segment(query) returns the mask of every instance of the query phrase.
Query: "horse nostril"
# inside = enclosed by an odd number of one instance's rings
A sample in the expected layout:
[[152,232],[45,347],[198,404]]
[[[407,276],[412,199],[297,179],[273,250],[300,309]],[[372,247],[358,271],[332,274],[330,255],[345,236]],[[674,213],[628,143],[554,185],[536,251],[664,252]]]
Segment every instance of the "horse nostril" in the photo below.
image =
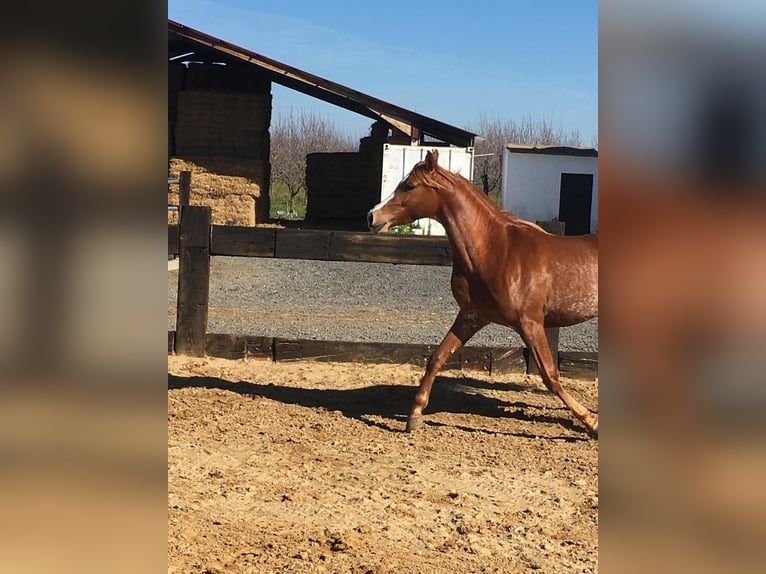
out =
[[372,228],[373,217],[372,212],[373,211],[368,211],[367,216],[367,220],[368,228]]

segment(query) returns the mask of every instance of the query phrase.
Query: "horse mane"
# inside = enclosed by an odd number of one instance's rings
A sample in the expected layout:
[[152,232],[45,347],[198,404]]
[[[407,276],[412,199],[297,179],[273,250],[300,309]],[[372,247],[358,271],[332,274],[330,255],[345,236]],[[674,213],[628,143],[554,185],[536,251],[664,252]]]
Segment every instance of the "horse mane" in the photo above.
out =
[[[460,174],[452,172],[436,164],[430,168],[426,161],[422,161],[414,166],[411,175],[416,183],[438,187],[450,193],[465,193],[488,208],[493,213],[500,217],[508,219],[515,224],[530,227],[548,234],[543,228],[532,222],[522,219],[510,211],[503,209],[480,190],[469,180]],[[440,178],[446,180],[446,184],[438,180]]]

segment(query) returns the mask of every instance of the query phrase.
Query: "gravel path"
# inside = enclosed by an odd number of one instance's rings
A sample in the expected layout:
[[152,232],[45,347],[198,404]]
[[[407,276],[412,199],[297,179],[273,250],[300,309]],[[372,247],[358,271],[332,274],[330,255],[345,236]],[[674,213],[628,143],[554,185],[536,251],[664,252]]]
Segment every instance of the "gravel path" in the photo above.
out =
[[[450,291],[450,267],[314,261],[256,258],[214,257],[211,262],[210,301],[208,328],[210,332],[314,339],[432,344],[439,343],[459,311]],[[579,325],[560,329],[560,350],[598,351],[598,323],[595,319]],[[516,333],[505,327],[489,325],[473,337],[470,345],[505,346],[521,346],[522,342]],[[168,329],[175,329],[175,312],[178,271],[168,271]]]

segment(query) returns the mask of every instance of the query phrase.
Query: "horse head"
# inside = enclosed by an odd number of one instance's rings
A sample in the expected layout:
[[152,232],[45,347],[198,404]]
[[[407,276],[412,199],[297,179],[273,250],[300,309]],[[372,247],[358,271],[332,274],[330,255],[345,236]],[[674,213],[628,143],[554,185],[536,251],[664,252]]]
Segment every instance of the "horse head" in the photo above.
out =
[[422,218],[433,218],[437,213],[440,203],[437,183],[434,176],[439,169],[438,164],[438,150],[428,151],[425,159],[414,166],[410,172],[398,185],[391,195],[373,208],[367,214],[368,224],[371,229],[377,233],[386,232],[391,226],[407,224]]

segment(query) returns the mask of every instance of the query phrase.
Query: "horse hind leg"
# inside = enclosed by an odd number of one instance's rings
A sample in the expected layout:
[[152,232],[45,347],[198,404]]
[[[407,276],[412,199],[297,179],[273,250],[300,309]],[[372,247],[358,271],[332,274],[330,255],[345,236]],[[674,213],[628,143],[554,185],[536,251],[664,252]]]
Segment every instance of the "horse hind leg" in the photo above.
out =
[[585,425],[590,433],[597,436],[598,432],[598,417],[594,415],[563,388],[559,380],[559,373],[554,361],[546,336],[542,320],[527,320],[522,322],[522,337],[539,369],[543,382],[548,389],[559,397],[572,412],[575,417]]
[[480,318],[475,311],[461,309],[451,328],[428,361],[425,373],[420,382],[407,423],[406,430],[410,432],[420,427],[423,422],[423,411],[428,404],[433,383],[437,374],[452,354],[458,351],[471,337],[488,323]]

